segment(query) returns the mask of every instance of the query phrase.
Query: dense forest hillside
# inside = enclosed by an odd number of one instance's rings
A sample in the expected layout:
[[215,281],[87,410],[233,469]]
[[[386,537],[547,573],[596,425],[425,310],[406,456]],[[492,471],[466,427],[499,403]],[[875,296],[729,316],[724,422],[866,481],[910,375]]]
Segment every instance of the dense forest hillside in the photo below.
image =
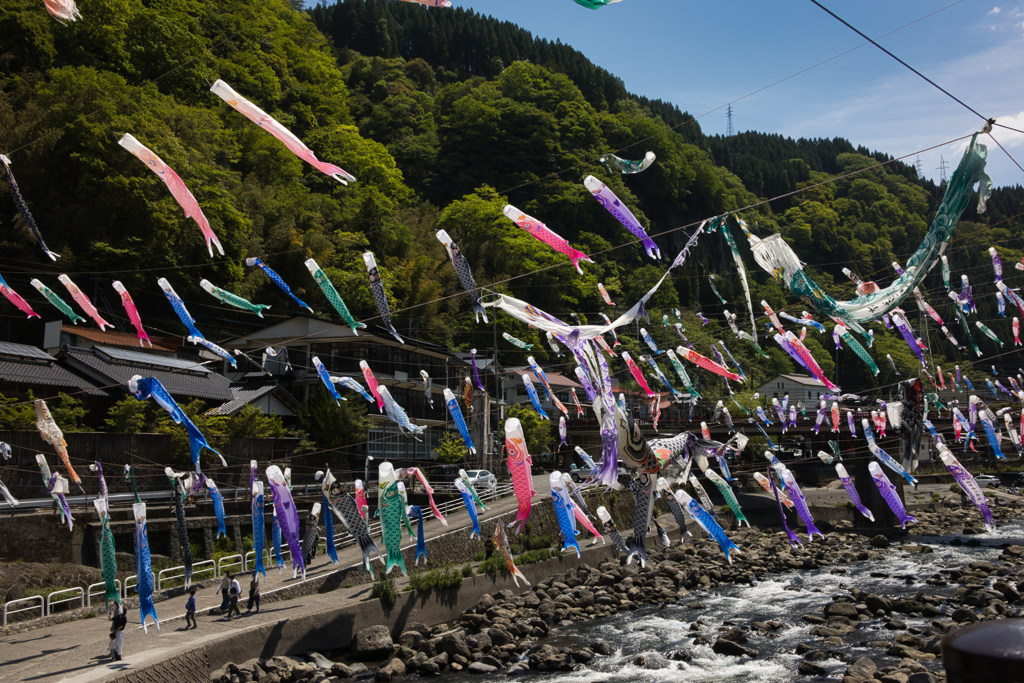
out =
[[[569,46],[533,37],[521,28],[467,10],[428,8],[395,0],[351,0],[302,12],[282,0],[80,0],[83,20],[63,27],[50,19],[35,0],[9,0],[0,7],[0,149],[9,154],[23,194],[59,263],[45,261],[5,189],[0,190],[0,273],[35,306],[47,306],[27,283],[34,276],[50,284],[64,271],[113,299],[108,282],[118,278],[131,290],[149,325],[170,335],[184,332],[154,281],[166,276],[215,342],[266,323],[219,305],[198,288],[203,277],[256,302],[273,304],[269,323],[300,312],[259,270],[244,267],[245,256],[260,256],[326,319],[333,316],[302,263],[315,257],[359,319],[377,318],[361,253],[375,251],[399,331],[459,349],[490,349],[501,330],[535,344],[533,354],[549,367],[559,364],[538,332],[500,315],[496,329],[476,323],[435,231],[444,228],[465,252],[479,285],[523,298],[557,316],[596,320],[602,311],[614,316],[596,291],[601,281],[621,307],[630,305],[658,279],[700,220],[737,210],[759,236],[782,232],[826,291],[842,299],[853,295],[842,266],[885,283],[922,240],[942,192],[903,164],[843,140],[797,140],[757,133],[708,138],[678,107],[631,94],[624,83]],[[650,303],[653,330],[664,311],[681,306],[689,339],[705,354],[714,339],[733,339],[721,313],[726,307],[751,327],[730,251],[717,233],[706,237]],[[949,252],[954,272],[989,281],[988,245],[996,245],[1008,264],[1024,254],[1020,218],[1024,194],[1020,186],[997,191],[987,215],[966,214]],[[358,181],[345,187],[307,165],[208,91],[218,77],[290,128],[322,158],[354,174]],[[129,132],[160,155],[189,185],[227,252],[211,261],[200,234],[154,175],[116,143]],[[664,257],[655,262],[581,184],[588,174],[608,184],[653,236]],[[507,202],[538,218],[594,259],[579,276],[562,256],[526,234],[501,214]],[[865,389],[893,379],[871,377],[860,362],[811,330],[807,346],[845,389]],[[756,315],[762,298],[778,308],[797,303],[755,265],[739,231],[735,231],[749,272]],[[769,339],[763,345],[771,358],[755,363],[753,350],[734,339],[730,349],[758,381],[795,366]],[[879,327],[873,355],[890,353],[904,372],[915,372],[916,360],[901,339]],[[654,150],[657,162],[638,176],[612,173],[597,160],[608,152],[634,160]],[[5,338],[39,343],[42,323],[27,321],[4,303]],[[938,338],[934,327],[918,332],[930,342],[935,362],[968,366],[971,359]],[[977,297],[980,317],[1009,340],[1009,319],[996,316],[994,295]],[[927,279],[925,296],[945,315],[950,305],[937,273]],[[498,339],[503,362],[520,365],[525,354]],[[622,331],[625,348],[637,349],[636,330]],[[119,304],[103,311],[126,326]],[[721,393],[721,384],[709,382],[707,397]],[[909,301],[912,323],[925,324]],[[976,334],[987,353],[996,345]],[[711,274],[724,301],[709,287]]]

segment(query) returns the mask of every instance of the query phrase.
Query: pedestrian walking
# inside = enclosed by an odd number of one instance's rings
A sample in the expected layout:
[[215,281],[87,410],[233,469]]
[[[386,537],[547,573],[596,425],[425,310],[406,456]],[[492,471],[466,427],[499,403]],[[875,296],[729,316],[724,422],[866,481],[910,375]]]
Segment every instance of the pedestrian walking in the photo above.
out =
[[258,574],[254,572],[249,589],[249,594],[246,614],[251,612],[254,605],[256,609],[256,613],[259,613],[260,607],[260,589],[258,577]]
[[127,624],[127,618],[121,605],[117,605],[111,622],[110,641],[110,651],[113,661],[121,661],[122,657],[123,646],[124,630]]
[[196,605],[195,596],[196,590],[194,586],[189,589],[189,597],[186,604],[186,613],[185,617],[186,623],[186,630],[189,626],[190,621],[193,628],[197,628],[197,625],[195,617]]
[[227,611],[230,603],[229,592],[231,582],[233,578],[231,572],[225,572],[218,590],[222,595],[222,602],[219,609],[219,613],[223,614]]
[[236,614],[241,617],[241,613],[238,604],[241,588],[239,582],[232,575],[228,590],[229,601],[228,612],[224,619],[226,621],[230,621],[232,614]]

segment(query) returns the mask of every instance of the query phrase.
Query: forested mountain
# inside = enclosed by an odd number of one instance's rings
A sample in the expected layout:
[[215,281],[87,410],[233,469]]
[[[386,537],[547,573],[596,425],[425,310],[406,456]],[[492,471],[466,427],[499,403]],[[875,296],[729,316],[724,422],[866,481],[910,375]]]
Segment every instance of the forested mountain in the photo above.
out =
[[[154,281],[166,276],[215,342],[266,323],[218,304],[197,286],[201,278],[274,308],[264,315],[270,323],[300,311],[259,271],[242,265],[246,256],[260,256],[326,319],[333,316],[302,261],[316,257],[359,320],[377,317],[361,253],[375,251],[399,331],[460,349],[489,349],[502,330],[534,344],[533,355],[550,367],[559,364],[538,332],[501,315],[496,328],[476,324],[436,232],[443,227],[465,252],[479,285],[514,294],[557,316],[613,314],[596,292],[601,281],[619,305],[630,305],[657,280],[701,219],[737,210],[759,236],[781,231],[825,290],[842,299],[853,297],[842,266],[885,283],[923,238],[941,192],[900,162],[864,170],[889,158],[841,140],[793,140],[758,133],[708,138],[675,106],[630,94],[624,83],[571,48],[469,10],[429,8],[396,0],[351,0],[301,13],[283,0],[80,0],[83,20],[64,27],[48,18],[37,0],[6,0],[0,10],[0,149],[11,155],[21,190],[51,248],[62,255],[57,265],[44,260],[5,190],[0,190],[0,274],[38,309],[48,306],[27,283],[34,276],[51,285],[62,271],[103,291],[117,278],[131,290],[147,324],[173,335],[183,331]],[[712,339],[732,339],[721,312],[728,307],[749,330],[750,322],[730,252],[718,234],[706,236],[648,306],[655,318],[674,306],[683,307],[688,337],[705,354]],[[1022,254],[1020,214],[1024,190],[1018,186],[997,193],[986,216],[966,215],[949,253],[954,272],[989,281],[987,246],[995,243],[1007,264]],[[358,181],[344,187],[303,162],[208,91],[220,77],[303,139],[321,158],[351,172]],[[226,256],[210,260],[199,232],[153,174],[115,142],[129,132],[164,159],[191,189],[226,248]],[[592,198],[580,181],[591,174],[610,186],[658,242],[664,258],[652,261],[624,228]],[[577,275],[563,256],[524,233],[501,214],[507,202],[536,217],[594,259]],[[860,362],[811,330],[807,343],[827,372],[851,390],[878,384]],[[779,309],[795,302],[768,275],[757,269],[738,230],[755,304],[763,298]],[[786,355],[764,339],[770,360],[755,363],[752,350],[734,339],[729,348],[760,380],[794,368]],[[609,152],[634,160],[654,150],[657,162],[638,176],[610,173],[597,159]],[[875,356],[891,353],[906,372],[917,364],[901,338],[878,328]],[[3,303],[9,337],[38,344],[42,327]],[[970,359],[933,335],[934,360],[968,367]],[[944,315],[949,304],[937,273],[928,278],[926,296]],[[499,341],[503,362],[520,365],[525,354]],[[978,302],[982,320],[998,320],[988,291]],[[988,324],[1009,340],[1007,318]],[[620,335],[627,348],[636,348],[635,330]],[[802,192],[767,204],[760,201],[795,189]],[[119,306],[103,312],[125,322]],[[711,273],[726,305],[708,285]],[[862,171],[835,183],[832,175]],[[977,334],[987,352],[996,345]],[[712,320],[703,328],[694,312]]]

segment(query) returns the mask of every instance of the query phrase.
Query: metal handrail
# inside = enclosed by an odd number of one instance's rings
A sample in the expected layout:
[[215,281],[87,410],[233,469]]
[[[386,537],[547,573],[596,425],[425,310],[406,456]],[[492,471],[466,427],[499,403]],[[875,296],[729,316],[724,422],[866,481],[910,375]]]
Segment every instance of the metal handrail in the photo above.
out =
[[[245,569],[244,558],[242,554],[234,554],[236,555],[231,555],[220,558],[217,563],[217,575],[219,576],[223,575],[225,566],[232,567],[237,566],[241,568],[244,573]],[[233,560],[230,562],[226,562],[226,560]]]
[[[250,568],[255,566],[256,553],[254,550],[246,553],[243,558],[242,572],[247,572]],[[263,552],[264,564],[265,568],[270,567],[272,559],[272,549],[264,548]]]
[[[122,598],[127,599],[130,595],[131,588],[135,588],[137,593],[138,575],[132,575],[124,579]],[[151,575],[153,578],[154,585],[156,585],[156,574],[151,571]]]
[[[86,596],[86,606],[91,608],[91,599],[93,595],[105,595],[105,586],[105,582],[99,582],[90,585],[87,587],[85,592]],[[116,589],[119,595],[123,595],[122,583],[119,579],[115,579],[115,583]],[[94,592],[93,589],[101,586],[104,590],[98,592]]]
[[[9,601],[3,604],[2,609],[2,620],[0,620],[0,626],[5,627],[7,626],[8,615],[27,611],[31,611],[37,608],[40,609],[40,617],[45,616],[46,612],[45,602],[43,596],[39,595]],[[10,606],[18,603],[29,602],[35,602],[38,601],[38,605],[15,610],[11,610]]]
[[[85,608],[85,598],[84,589],[80,587],[75,587],[68,589],[54,591],[46,596],[45,605],[45,614],[50,615],[53,613],[53,606],[55,605],[73,602],[77,599],[80,603],[80,608]],[[54,595],[68,594],[76,594],[72,597],[60,600],[53,600]]]
[[[175,567],[167,568],[160,571],[156,578],[156,586],[157,590],[163,590],[163,582],[165,579],[169,581],[185,578],[184,566],[177,566]],[[197,574],[216,569],[216,563],[212,560],[206,560],[192,564],[192,578]],[[181,574],[171,574],[179,570],[181,570]]]

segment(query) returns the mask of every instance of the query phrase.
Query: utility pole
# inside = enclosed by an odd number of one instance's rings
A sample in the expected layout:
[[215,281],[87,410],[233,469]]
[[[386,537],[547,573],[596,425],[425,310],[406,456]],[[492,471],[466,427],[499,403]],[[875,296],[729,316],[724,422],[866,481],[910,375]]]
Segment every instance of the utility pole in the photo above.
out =
[[944,184],[947,182],[947,178],[946,171],[948,167],[948,162],[945,162],[944,157],[940,155],[940,166],[935,169],[940,171],[940,184]]
[[734,135],[733,119],[732,106],[730,102],[727,109],[727,130],[726,135],[730,137]]

